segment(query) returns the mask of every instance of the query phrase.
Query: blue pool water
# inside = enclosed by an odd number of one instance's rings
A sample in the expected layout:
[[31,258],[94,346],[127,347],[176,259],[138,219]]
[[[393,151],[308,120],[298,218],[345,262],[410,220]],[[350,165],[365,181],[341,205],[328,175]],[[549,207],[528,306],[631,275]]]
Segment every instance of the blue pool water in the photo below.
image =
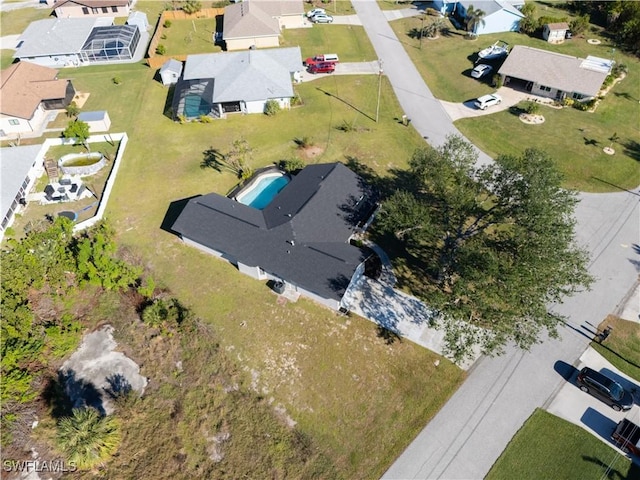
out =
[[247,205],[260,210],[264,209],[273,199],[289,182],[289,178],[286,176],[269,176],[261,179],[255,184],[251,188],[249,191],[242,195],[238,201],[243,204]]

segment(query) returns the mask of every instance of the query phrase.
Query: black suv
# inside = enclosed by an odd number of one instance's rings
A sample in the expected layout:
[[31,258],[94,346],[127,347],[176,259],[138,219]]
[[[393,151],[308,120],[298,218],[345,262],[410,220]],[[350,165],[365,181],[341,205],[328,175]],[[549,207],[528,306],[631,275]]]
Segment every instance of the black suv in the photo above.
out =
[[623,388],[619,383],[605,375],[585,366],[580,372],[577,378],[577,383],[581,390],[590,394],[611,406],[616,411],[624,410],[625,411],[630,410],[634,402],[632,394]]

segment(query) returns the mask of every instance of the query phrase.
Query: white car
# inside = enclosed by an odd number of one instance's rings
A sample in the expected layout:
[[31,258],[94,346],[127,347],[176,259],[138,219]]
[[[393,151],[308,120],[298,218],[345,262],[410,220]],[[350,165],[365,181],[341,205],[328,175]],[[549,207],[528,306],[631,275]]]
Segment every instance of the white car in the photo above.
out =
[[498,94],[489,94],[480,97],[475,100],[474,104],[478,109],[483,110],[487,108],[501,103],[502,99]]
[[311,19],[313,16],[318,15],[322,15],[326,14],[326,13],[325,9],[319,8],[315,8],[306,13],[307,18]]
[[331,23],[333,22],[333,18],[331,15],[323,14],[317,14],[310,18],[313,23]]
[[479,79],[489,74],[490,74],[493,69],[493,67],[489,65],[485,64],[478,64],[471,72],[471,77],[478,79]]

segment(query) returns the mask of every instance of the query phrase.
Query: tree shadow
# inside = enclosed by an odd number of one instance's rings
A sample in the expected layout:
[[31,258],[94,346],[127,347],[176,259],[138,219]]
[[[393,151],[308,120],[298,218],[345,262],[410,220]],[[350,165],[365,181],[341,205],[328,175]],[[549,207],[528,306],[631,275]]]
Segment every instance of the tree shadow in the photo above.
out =
[[108,385],[105,391],[109,397],[114,400],[118,400],[120,398],[128,396],[132,391],[132,387],[129,381],[122,374],[118,373],[110,374],[106,379]]
[[595,139],[590,139],[586,137],[583,137],[584,143],[587,146],[599,146],[599,141]]
[[60,370],[56,377],[49,377],[42,395],[42,397],[51,410],[52,417],[56,419],[71,415],[73,409],[89,407],[94,407],[103,417],[106,413],[103,404],[103,400],[99,391],[92,383],[83,379],[77,378],[75,371],[71,370]]
[[624,154],[630,157],[635,160],[640,162],[640,142],[634,140],[630,140],[620,144],[623,148]]
[[396,342],[402,342],[402,337],[395,331],[382,325],[378,324],[377,327],[377,334],[378,338],[384,339],[385,344],[390,345],[394,344]]
[[223,168],[226,168],[225,155],[217,149],[213,148],[209,148],[203,152],[203,158],[200,164],[200,168],[203,169],[210,168],[218,172],[222,172]]

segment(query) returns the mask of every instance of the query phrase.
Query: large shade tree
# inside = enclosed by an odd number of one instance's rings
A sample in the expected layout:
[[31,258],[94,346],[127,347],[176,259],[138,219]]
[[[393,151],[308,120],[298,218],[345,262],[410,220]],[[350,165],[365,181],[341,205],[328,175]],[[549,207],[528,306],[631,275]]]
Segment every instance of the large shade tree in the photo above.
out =
[[547,155],[537,149],[527,149],[521,156],[503,155],[490,164],[477,167],[477,153],[473,146],[458,136],[450,136],[442,147],[435,149],[418,149],[410,161],[409,182],[384,202],[377,224],[382,231],[394,234],[417,260],[414,272],[421,280],[422,290],[419,295],[439,313],[432,321],[445,330],[446,350],[457,359],[462,359],[479,346],[486,353],[499,353],[510,340],[525,350],[538,342],[544,330],[554,337],[562,318],[548,310],[549,304],[560,301],[564,297],[589,286],[592,280],[587,270],[588,254],[575,244],[573,210],[577,201],[576,194],[561,187],[562,178]]

